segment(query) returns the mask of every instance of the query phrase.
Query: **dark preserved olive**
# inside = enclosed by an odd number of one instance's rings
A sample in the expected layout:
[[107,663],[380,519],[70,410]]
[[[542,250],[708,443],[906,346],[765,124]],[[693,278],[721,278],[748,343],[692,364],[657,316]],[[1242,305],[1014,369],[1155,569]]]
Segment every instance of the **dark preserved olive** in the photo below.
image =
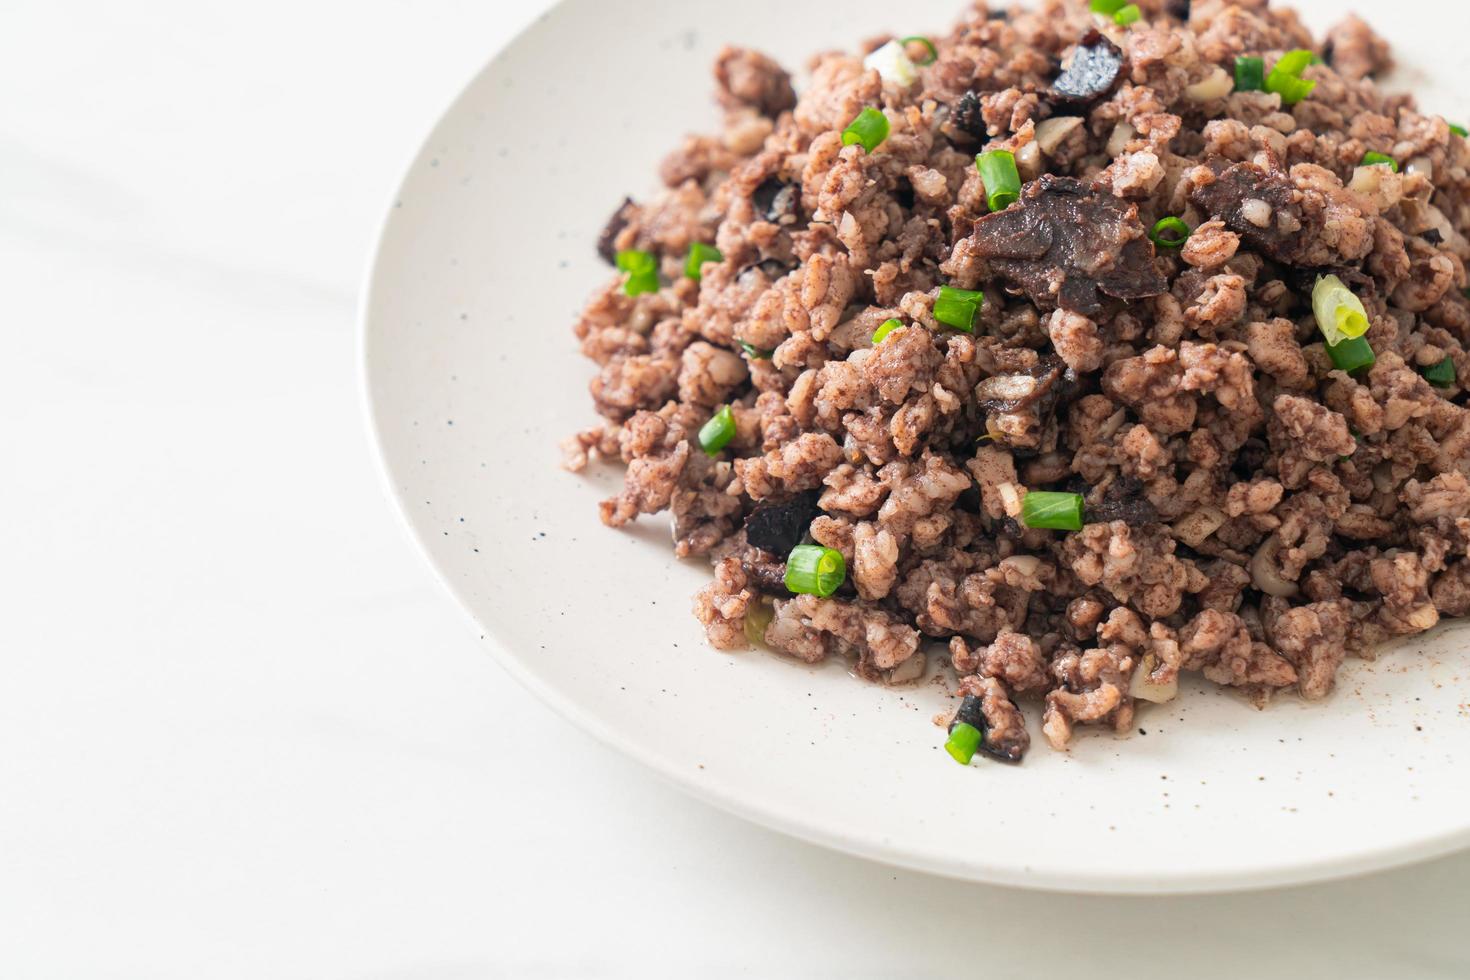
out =
[[748,543],[783,560],[806,535],[812,520],[819,514],[818,500],[821,494],[814,490],[798,494],[781,501],[765,501],[755,508],[746,521],[746,535]]
[[956,502],[957,508],[972,514],[980,514],[982,507],[982,497],[978,486],[972,483],[970,487],[961,492]]
[[978,729],[983,733],[989,727],[982,712],[981,697],[969,695],[962,699],[961,705],[949,727],[950,732],[958,724],[968,724]]
[[982,116],[980,98],[973,92],[965,92],[952,108],[950,120],[955,128],[978,140],[983,140],[987,134],[987,129]]
[[610,265],[614,265],[616,260],[615,238],[627,225],[636,206],[631,197],[625,197],[624,201],[606,223],[597,240],[597,250],[600,257]]
[[981,732],[982,740],[978,750],[1000,761],[1011,763],[1021,762],[1028,739],[1024,739],[1024,731],[1015,737],[1001,741],[992,738],[992,728],[983,711],[983,698],[973,695],[968,695],[963,698],[949,729],[952,733],[955,726],[962,723],[970,725]]
[[1086,110],[1108,96],[1117,85],[1123,71],[1124,55],[1120,49],[1096,30],[1092,30],[1078,44],[1068,65],[1055,80],[1049,94],[1049,101],[1060,110]]
[[1122,521],[1132,526],[1139,526],[1157,521],[1158,517],[1156,508],[1146,497],[1143,483],[1135,477],[1119,476],[1108,484],[1099,495],[1095,490],[1085,505],[1085,519],[1087,523]]
[[1061,308],[1091,316],[1102,311],[1102,294],[1126,301],[1164,294],[1169,284],[1154,265],[1155,252],[1139,219],[1137,209],[1099,186],[1073,178],[1045,175],[1025,186],[1019,205],[977,219],[968,241],[970,255],[983,260],[996,275],[1021,289],[1041,309]]
[[767,221],[776,224],[789,223],[799,217],[800,190],[797,185],[785,182],[773,176],[763,181],[753,192],[751,200],[757,214]]
[[915,190],[910,180],[905,176],[900,176],[897,180],[893,195],[894,199],[898,202],[901,207],[907,210],[912,210],[915,205]]

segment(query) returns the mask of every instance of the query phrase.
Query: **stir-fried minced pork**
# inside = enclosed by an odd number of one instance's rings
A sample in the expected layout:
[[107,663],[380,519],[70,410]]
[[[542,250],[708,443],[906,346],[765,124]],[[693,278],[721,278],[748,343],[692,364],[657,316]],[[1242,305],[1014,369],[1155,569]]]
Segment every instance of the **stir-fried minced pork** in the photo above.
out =
[[[611,527],[669,510],[678,555],[706,557],[716,570],[693,609],[720,650],[760,644],[806,662],[849,657],[859,677],[895,683],[922,674],[929,655],[951,666],[995,757],[1018,759],[1030,743],[1023,709],[1040,715],[1045,741],[1064,749],[1080,724],[1129,729],[1141,704],[1174,698],[1181,671],[1241,690],[1258,705],[1282,689],[1321,700],[1345,658],[1470,612],[1470,415],[1459,379],[1470,369],[1470,147],[1460,129],[1375,86],[1390,51],[1359,17],[1349,16],[1315,45],[1292,11],[1255,0],[1140,1],[1141,20],[1121,26],[1080,0],[1040,0],[1034,9],[974,7],[928,52],[911,39],[902,53],[822,53],[801,85],[765,54],[728,46],[713,70],[724,131],[685,139],[659,168],[663,191],[616,206],[595,245],[622,272],[594,295],[575,327],[582,349],[599,367],[590,389],[603,422],[566,442],[568,467],[617,456],[627,467],[625,486],[600,512]],[[1360,301],[1373,364],[1344,370],[1313,312],[1313,290],[1329,276]],[[1319,54],[1300,74],[1313,90],[1288,105],[1279,91],[1233,91],[1237,57],[1262,57],[1266,72],[1290,49]],[[1042,490],[1080,501],[1081,527],[1028,527],[1028,496]],[[842,557],[841,585],[815,588],[788,556],[798,547],[831,549]],[[1009,151],[1019,178],[1013,201],[984,186],[976,154]],[[871,148],[842,134],[864,110],[881,112],[889,131]],[[1188,238],[1153,234],[1164,218],[1182,219]],[[1366,165],[1369,152],[1393,158],[1396,167]]]

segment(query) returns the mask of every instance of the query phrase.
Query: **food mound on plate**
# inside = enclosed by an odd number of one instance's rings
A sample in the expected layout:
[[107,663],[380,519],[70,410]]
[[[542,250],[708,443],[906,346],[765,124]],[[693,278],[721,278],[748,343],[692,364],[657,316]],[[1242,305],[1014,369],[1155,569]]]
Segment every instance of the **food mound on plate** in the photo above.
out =
[[757,644],[809,663],[845,657],[862,678],[892,683],[924,674],[926,650],[946,644],[962,701],[945,722],[952,756],[1019,760],[1030,744],[1021,705],[1039,702],[1046,741],[1065,749],[1079,724],[1129,730],[1140,703],[1172,700],[1182,671],[1241,690],[1260,705],[1280,690],[1323,699],[1344,659],[1470,611],[1470,414],[1459,378],[1469,374],[1470,149],[1463,129],[1374,84],[1390,63],[1387,45],[1352,16],[1315,41],[1290,9],[1241,0],[1043,0],[1036,9],[973,7],[947,35],[873,38],[861,54],[819,54],[800,93],[780,65],[755,51],[726,47],[713,67],[722,131],[689,137],[660,164],[661,193],[617,208],[597,246],[618,274],[594,294],[574,330],[598,369],[589,389],[604,423],[567,440],[567,466],[580,470],[595,455],[627,464],[624,489],[600,508],[609,527],[669,510],[676,554],[710,560],[714,579],[693,601],[711,644],[726,651]]

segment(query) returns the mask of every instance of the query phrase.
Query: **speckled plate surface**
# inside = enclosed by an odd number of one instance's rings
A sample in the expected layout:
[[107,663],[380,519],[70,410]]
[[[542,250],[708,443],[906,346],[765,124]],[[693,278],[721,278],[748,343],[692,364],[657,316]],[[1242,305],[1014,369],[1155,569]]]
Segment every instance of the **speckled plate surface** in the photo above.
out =
[[[852,681],[839,666],[813,670],[762,653],[726,654],[707,649],[688,603],[709,570],[674,560],[664,518],[617,533],[599,525],[595,503],[617,485],[614,468],[576,477],[558,468],[557,440],[593,420],[585,385],[592,367],[579,356],[569,326],[588,292],[608,275],[592,250],[599,227],[624,194],[651,191],[657,160],[688,130],[716,127],[708,65],[721,41],[755,45],[798,67],[809,53],[885,30],[934,31],[950,23],[957,3],[847,0],[836,23],[825,5],[767,1],[652,0],[638,4],[567,0],[502,52],[447,111],[412,164],[387,218],[363,300],[363,347],[368,407],[392,492],[435,570],[475,621],[485,646],[509,671],[578,725],[712,803],[811,841],[881,860],[958,877],[1043,888],[1144,893],[1257,887],[1350,874],[1434,855],[1470,842],[1470,659],[1464,630],[1443,630],[1348,670],[1328,703],[1308,706],[1286,697],[1263,712],[1220,690],[1188,690],[1170,706],[1144,706],[1130,738],[1085,733],[1067,755],[1036,745],[1023,767],[954,765],[929,718],[947,703],[937,678],[891,690]],[[1410,84],[1427,107],[1467,116],[1465,52],[1447,4],[1384,4],[1381,26],[1416,67]],[[1322,28],[1336,5],[1325,0],[1302,4],[1313,27]]]

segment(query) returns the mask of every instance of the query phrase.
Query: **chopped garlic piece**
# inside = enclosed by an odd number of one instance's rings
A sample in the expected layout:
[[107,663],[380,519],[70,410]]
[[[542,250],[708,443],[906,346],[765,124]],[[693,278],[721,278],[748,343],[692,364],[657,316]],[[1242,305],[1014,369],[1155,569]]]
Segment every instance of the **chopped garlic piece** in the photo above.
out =
[[898,40],[892,40],[869,54],[864,60],[864,68],[877,70],[884,81],[892,82],[905,87],[910,85],[918,78],[916,67],[907,55],[905,48]]

